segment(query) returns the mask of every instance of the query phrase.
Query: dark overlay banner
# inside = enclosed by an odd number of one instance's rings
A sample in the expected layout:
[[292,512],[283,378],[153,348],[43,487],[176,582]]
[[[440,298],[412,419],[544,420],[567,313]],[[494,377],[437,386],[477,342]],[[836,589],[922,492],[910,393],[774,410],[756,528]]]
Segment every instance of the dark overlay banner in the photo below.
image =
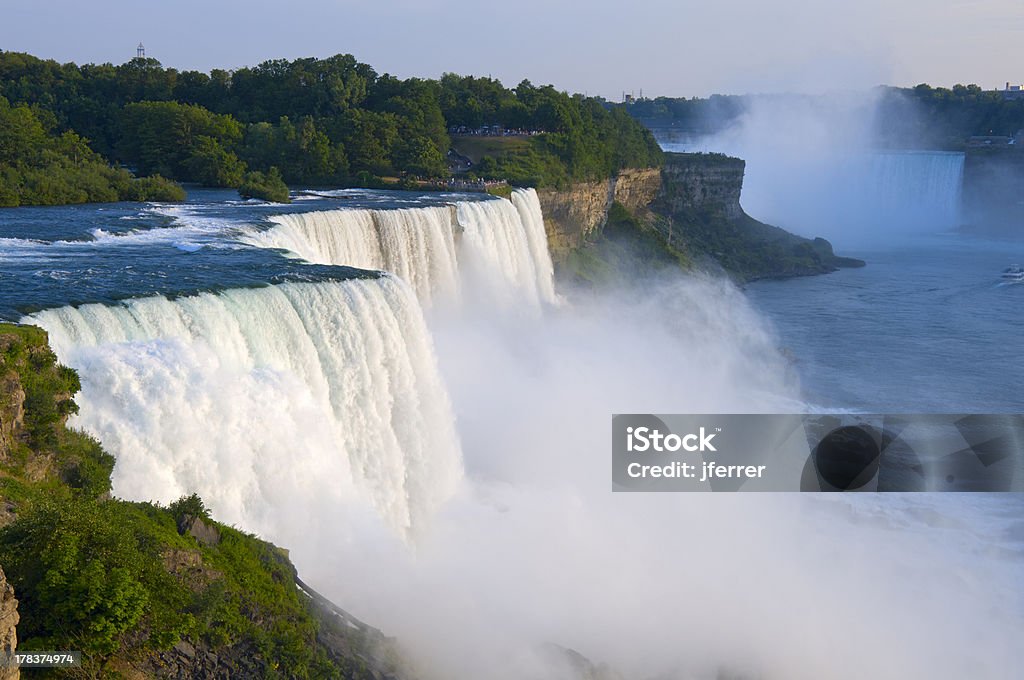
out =
[[923,414],[919,415],[847,414],[733,414],[729,415],[626,414],[612,416],[612,490],[625,492],[730,491],[1024,492],[1024,414]]

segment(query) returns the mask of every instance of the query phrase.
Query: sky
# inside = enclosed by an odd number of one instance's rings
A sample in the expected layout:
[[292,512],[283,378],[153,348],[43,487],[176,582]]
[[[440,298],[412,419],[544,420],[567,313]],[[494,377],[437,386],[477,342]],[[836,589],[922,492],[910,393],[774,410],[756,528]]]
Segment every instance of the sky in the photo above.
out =
[[445,72],[495,76],[511,87],[526,77],[534,83],[619,100],[625,91],[648,96],[705,96],[713,93],[820,92],[863,89],[881,84],[894,85],[976,83],[985,88],[1002,88],[1006,81],[1024,81],[1024,3],[1019,0],[795,0],[519,0],[515,2],[439,2],[435,0],[294,0],[290,2],[259,0],[0,0],[0,49],[25,52],[63,62],[121,63],[133,57],[140,40],[149,56],[178,69],[238,68],[270,59],[351,53],[377,70],[401,77],[436,77]]

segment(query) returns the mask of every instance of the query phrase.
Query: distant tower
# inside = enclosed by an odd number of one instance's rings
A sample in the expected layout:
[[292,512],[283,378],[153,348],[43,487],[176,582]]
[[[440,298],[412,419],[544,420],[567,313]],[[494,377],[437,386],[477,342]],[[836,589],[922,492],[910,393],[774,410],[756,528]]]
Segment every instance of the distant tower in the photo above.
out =
[[145,56],[145,50],[144,46],[142,42],[141,41],[138,45],[137,50],[137,58],[144,58]]

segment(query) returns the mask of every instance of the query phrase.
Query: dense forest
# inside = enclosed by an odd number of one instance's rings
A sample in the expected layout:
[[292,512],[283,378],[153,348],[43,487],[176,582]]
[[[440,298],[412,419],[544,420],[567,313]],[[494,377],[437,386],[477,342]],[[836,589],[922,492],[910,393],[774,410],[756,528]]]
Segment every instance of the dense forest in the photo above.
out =
[[89,147],[84,139],[69,129],[57,134],[51,126],[44,123],[47,117],[24,105],[12,106],[5,97],[0,97],[0,207],[134,200],[151,200],[172,201],[183,200],[185,195],[180,186],[157,175],[139,180],[126,170],[112,167]]
[[[482,128],[519,131],[522,144],[502,146],[468,170],[469,178],[507,179],[515,184],[552,186],[575,180],[605,177],[622,167],[650,167],[660,163],[660,150],[652,136],[619,106],[524,81],[510,90],[494,79],[445,75],[439,80],[405,79],[379,74],[350,55],[264,62],[256,67],[206,73],[165,68],[155,59],[137,58],[119,66],[62,64],[20,53],[0,52],[0,94],[17,110],[32,115],[53,146],[73,142],[94,161],[104,160],[139,173],[210,186],[278,186],[275,177],[292,184],[373,185],[383,178],[443,178],[449,174],[450,130],[476,133]],[[0,161],[6,166],[15,162],[5,142],[0,148]],[[20,137],[19,127],[5,125],[0,135]],[[55,193],[49,202],[70,200]],[[92,193],[76,200],[97,200]],[[100,173],[99,166],[81,172]]]
[[[1024,98],[1007,98],[1001,90],[984,90],[977,85],[956,85],[952,88],[934,87],[922,83],[913,88],[879,87],[871,92],[875,99],[873,123],[879,145],[894,148],[959,149],[973,136],[1012,136],[1024,129]],[[755,96],[714,95],[707,98],[667,98],[641,99],[626,105],[629,114],[649,128],[700,134],[714,133],[726,129],[736,122],[748,109]],[[804,105],[816,104],[830,95],[758,95],[762,97],[801,99]]]

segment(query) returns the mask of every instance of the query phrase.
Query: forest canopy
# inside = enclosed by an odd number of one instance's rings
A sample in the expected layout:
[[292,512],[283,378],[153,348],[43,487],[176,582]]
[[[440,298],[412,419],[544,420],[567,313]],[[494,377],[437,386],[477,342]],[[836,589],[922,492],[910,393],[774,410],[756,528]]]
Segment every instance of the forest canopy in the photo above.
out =
[[136,201],[150,200],[171,201],[183,200],[185,195],[180,186],[157,175],[138,180],[125,170],[112,167],[89,147],[84,139],[71,130],[56,133],[45,123],[49,119],[24,104],[13,106],[0,95],[0,207],[12,207],[22,205],[46,205],[91,202]]
[[251,171],[269,175],[275,168],[286,183],[348,185],[391,177],[437,179],[449,176],[454,136],[479,134],[520,135],[523,141],[459,169],[472,177],[506,179],[515,184],[548,186],[609,176],[620,168],[659,166],[662,154],[652,135],[616,105],[524,81],[510,90],[494,79],[445,74],[439,81],[381,75],[349,54],[320,59],[273,60],[232,71],[179,71],[151,58],[137,58],[121,65],[63,64],[21,53],[0,52],[0,94],[15,107],[25,107],[56,140],[66,134],[110,163],[141,173],[210,186],[238,187]]

